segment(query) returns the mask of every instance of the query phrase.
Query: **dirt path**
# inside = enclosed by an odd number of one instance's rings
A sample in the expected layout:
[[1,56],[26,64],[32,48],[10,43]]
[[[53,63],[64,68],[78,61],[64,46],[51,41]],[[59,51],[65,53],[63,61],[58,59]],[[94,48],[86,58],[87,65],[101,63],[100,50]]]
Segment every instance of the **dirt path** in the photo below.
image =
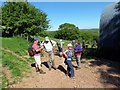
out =
[[[26,77],[21,80],[21,81],[14,85],[13,85],[9,87],[16,88],[116,88],[120,86],[120,72],[115,72],[111,74],[112,73],[108,73],[107,70],[111,68],[111,69],[114,68],[109,66],[109,65],[102,63],[98,61],[97,62],[94,60],[89,61],[85,61],[83,60],[84,63],[81,64],[82,68],[78,70],[75,70],[75,79],[70,79],[69,77],[65,76],[64,69],[66,69],[66,66],[64,65],[62,60],[57,56],[55,56],[55,59],[56,65],[58,68],[57,70],[53,70],[53,68],[50,72],[47,67],[43,64],[42,67],[43,70],[47,72],[46,73],[45,75],[42,75],[37,72],[36,72],[34,67],[31,67],[31,72],[28,76],[30,77]],[[112,75],[111,76],[112,77],[108,79],[107,76],[107,75]],[[76,65],[76,62],[73,62],[73,65]],[[109,82],[107,82],[111,80],[112,79],[111,83]],[[42,58],[42,60],[45,60],[45,58]],[[102,65],[96,65],[100,63]],[[104,75],[103,73],[105,73],[105,77]],[[105,71],[106,69],[106,72],[103,71]],[[109,78],[110,76],[108,76]],[[117,76],[117,80],[116,78]],[[115,83],[112,83],[113,82]]]
[[0,48],[0,50],[2,50],[12,54],[13,55],[25,61],[26,62],[28,61],[22,56],[20,56],[14,52],[8,49],[2,48]]

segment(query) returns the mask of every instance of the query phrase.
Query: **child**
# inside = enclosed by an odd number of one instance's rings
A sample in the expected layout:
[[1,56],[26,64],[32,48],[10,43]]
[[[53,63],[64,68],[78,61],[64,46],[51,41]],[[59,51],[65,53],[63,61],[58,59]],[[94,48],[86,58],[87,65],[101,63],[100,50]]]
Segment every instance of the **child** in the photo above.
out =
[[64,53],[63,51],[63,56],[65,59],[65,63],[67,66],[67,70],[66,75],[70,75],[70,78],[74,78],[74,69],[72,63],[72,51],[73,49],[72,44],[68,44],[68,48]]

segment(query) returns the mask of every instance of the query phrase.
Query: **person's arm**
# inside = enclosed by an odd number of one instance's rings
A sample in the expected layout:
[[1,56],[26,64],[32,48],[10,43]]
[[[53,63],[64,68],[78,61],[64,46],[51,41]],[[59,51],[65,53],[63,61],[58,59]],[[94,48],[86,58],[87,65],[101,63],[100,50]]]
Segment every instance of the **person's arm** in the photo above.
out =
[[67,50],[63,52],[64,57],[63,55],[63,57],[68,58],[67,54],[65,54],[69,51]]
[[35,51],[38,52],[42,50],[43,48],[44,47],[41,47]]

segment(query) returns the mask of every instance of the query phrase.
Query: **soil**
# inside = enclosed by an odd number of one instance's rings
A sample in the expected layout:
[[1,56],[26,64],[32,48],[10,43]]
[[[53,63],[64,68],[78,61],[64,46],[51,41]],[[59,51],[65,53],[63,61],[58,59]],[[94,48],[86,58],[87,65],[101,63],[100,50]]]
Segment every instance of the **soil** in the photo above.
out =
[[75,61],[72,62],[74,66],[74,69],[75,77],[76,78],[72,79],[65,75],[66,66],[63,62],[65,61],[63,60],[61,60],[59,56],[55,56],[55,62],[57,69],[57,70],[52,69],[50,72],[49,70],[44,56],[42,59],[42,69],[47,73],[45,74],[39,74],[39,72],[36,72],[35,68],[33,64],[34,64],[34,62],[29,64],[31,67],[30,71],[32,72],[28,74],[27,77],[23,77],[23,79],[19,82],[10,86],[12,88],[120,88],[120,64],[116,62],[109,61],[97,59],[88,60],[84,59],[82,59],[81,64],[81,69],[76,70],[76,67],[77,65]]

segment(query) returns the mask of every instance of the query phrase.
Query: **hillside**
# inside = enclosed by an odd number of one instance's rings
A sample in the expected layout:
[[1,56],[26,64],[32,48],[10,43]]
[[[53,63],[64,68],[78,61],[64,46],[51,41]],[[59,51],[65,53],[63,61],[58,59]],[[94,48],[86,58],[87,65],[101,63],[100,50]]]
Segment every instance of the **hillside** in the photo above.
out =
[[15,38],[17,37],[13,38],[0,38],[1,41],[2,39],[2,47],[0,48],[2,51],[2,67],[3,67],[2,71],[3,69],[2,74],[3,72],[2,77],[2,83],[3,87],[6,87],[19,81],[21,77],[22,78],[24,75],[25,77],[26,72],[29,72],[30,65],[29,67],[28,63],[33,60],[26,59],[28,58],[25,56],[29,55],[27,53],[27,49],[29,45],[29,43],[23,39],[19,38]]
[[80,30],[81,33],[86,32],[92,33],[93,34],[97,34],[95,35],[99,36],[99,29],[80,29]]
[[[31,72],[29,69],[31,68],[30,64],[34,62],[33,56],[32,58],[28,56],[27,50],[28,48],[32,43],[28,42],[24,39],[17,37],[13,37],[15,38],[0,38],[0,41],[2,41],[2,47],[0,49],[2,52],[2,65],[3,69],[2,74],[2,87],[7,87],[20,81],[23,77],[23,76],[27,76],[25,75]],[[50,39],[55,41],[58,42],[60,41],[58,39],[50,38]],[[66,44],[64,45],[66,45],[71,41],[63,40]],[[42,37],[38,37],[42,40],[46,39],[43,37]]]
[[[19,88],[119,88],[120,86],[120,82],[119,84],[120,78],[120,73],[119,68],[120,64],[116,62],[100,60],[101,59],[92,59],[88,60],[86,59],[82,59],[81,68],[82,69],[76,70],[76,62],[73,61],[72,63],[74,67],[75,73],[75,79],[70,79],[69,77],[65,76],[66,66],[57,54],[56,51],[54,52],[55,56],[55,63],[57,67],[57,70],[53,70],[49,71],[46,61],[46,56],[44,55],[45,56],[41,58],[42,62],[42,69],[47,73],[44,75],[42,75],[35,71],[34,60],[33,58],[29,58],[27,52],[27,50],[28,46],[32,43],[29,43],[25,40],[21,38],[17,38],[16,37],[12,38],[0,38],[1,41],[2,39],[2,46],[0,49],[1,50],[2,50],[2,74],[2,87]],[[45,39],[41,37],[41,40]],[[69,42],[71,41],[67,41],[65,42]],[[53,39],[56,40],[58,39]]]

